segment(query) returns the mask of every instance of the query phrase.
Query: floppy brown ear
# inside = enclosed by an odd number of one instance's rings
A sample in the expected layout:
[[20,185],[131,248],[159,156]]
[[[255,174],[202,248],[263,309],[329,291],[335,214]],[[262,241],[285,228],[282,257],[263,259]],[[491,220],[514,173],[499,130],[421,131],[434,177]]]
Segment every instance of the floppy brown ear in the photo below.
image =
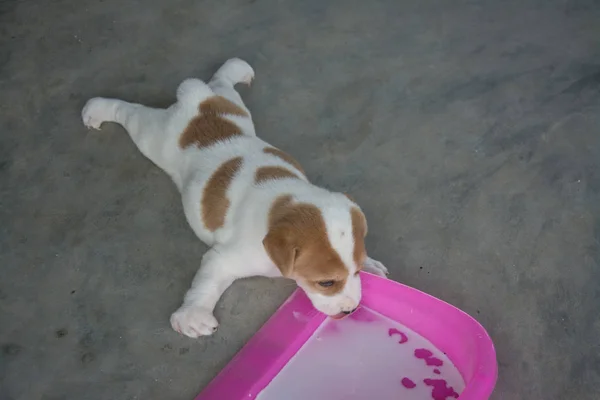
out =
[[[363,232],[362,237],[366,237],[368,229],[366,218],[363,212],[357,207],[354,207],[351,209],[352,217],[353,228],[358,229]],[[357,204],[354,198],[347,193],[343,193],[349,200]]]
[[366,217],[363,212],[359,209],[354,206],[351,210],[351,214],[353,230],[358,236],[363,238],[367,236],[368,231],[368,227]]
[[270,229],[269,231],[263,240],[263,245],[267,253],[276,266],[279,268],[284,277],[290,277],[292,273],[298,250],[293,241],[293,237],[289,228],[284,226],[278,226]]

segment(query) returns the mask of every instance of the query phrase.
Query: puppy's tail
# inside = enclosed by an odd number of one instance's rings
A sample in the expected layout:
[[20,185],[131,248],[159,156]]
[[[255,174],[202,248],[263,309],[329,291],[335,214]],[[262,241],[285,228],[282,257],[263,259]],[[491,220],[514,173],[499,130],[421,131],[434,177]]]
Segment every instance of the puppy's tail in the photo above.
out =
[[211,88],[205,83],[199,79],[191,78],[183,81],[179,86],[177,90],[177,98],[178,102],[184,105],[190,105],[196,107],[198,104],[206,99],[215,95]]

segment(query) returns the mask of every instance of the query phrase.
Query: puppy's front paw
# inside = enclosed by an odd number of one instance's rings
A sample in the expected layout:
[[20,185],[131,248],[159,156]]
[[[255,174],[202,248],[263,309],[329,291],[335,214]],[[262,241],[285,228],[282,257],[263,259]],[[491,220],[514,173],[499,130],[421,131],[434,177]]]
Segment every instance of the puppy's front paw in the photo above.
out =
[[210,310],[201,307],[187,306],[183,306],[172,314],[170,320],[172,328],[176,331],[191,338],[197,338],[201,336],[207,336],[212,334],[217,330],[218,322]]
[[369,257],[368,256],[363,265],[364,271],[386,278],[389,273],[389,272],[385,266],[380,262]]

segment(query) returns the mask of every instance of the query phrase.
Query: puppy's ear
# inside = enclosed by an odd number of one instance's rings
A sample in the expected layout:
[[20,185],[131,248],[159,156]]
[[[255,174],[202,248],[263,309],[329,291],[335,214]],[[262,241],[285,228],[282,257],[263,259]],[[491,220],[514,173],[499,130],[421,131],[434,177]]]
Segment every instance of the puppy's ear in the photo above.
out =
[[356,207],[352,207],[351,212],[351,218],[352,222],[353,232],[355,236],[355,239],[360,238],[366,238],[368,231],[368,227],[366,218],[364,214],[360,209]]
[[294,264],[298,253],[298,249],[295,244],[294,236],[292,231],[292,227],[286,224],[280,224],[271,228],[263,240],[263,245],[267,253],[276,266],[279,268],[284,277],[290,277],[294,268]]

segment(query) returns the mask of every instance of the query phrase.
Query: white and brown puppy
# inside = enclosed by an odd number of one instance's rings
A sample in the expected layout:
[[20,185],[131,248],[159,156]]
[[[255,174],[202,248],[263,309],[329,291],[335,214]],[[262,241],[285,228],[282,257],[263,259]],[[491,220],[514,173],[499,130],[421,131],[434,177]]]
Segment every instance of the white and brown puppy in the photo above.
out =
[[186,217],[197,236],[211,248],[205,255],[182,305],[171,317],[172,328],[193,338],[213,333],[219,324],[212,314],[216,303],[227,288],[237,279],[257,275],[273,277],[282,276],[293,279],[308,295],[316,309],[329,315],[353,311],[362,299],[359,273],[361,269],[383,276],[388,272],[383,265],[367,256],[364,244],[367,227],[365,218],[358,205],[343,194],[331,192],[310,184],[301,167],[292,157],[258,138],[249,112],[233,85],[241,82],[249,84],[255,75],[253,69],[242,59],[229,59],[215,74],[208,84],[198,79],[187,79],[177,89],[177,102],[167,109],[155,109],[114,99],[94,98],[89,100],[82,111],[83,122],[88,127],[99,129],[103,122],[116,122],[124,127],[142,153],[171,176],[181,193]]

